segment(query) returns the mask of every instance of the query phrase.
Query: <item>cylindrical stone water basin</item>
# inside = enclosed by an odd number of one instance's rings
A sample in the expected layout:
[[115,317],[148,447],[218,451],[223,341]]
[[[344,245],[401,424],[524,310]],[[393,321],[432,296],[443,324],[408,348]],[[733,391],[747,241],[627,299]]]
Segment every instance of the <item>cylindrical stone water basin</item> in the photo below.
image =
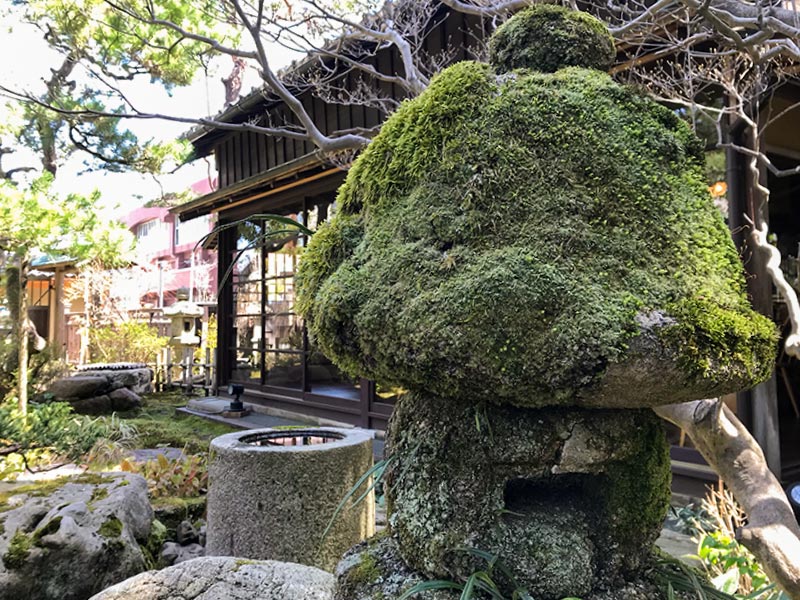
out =
[[323,540],[323,535],[340,502],[349,494],[358,480],[373,465],[372,434],[363,430],[320,427],[296,429],[265,429],[231,433],[218,437],[211,442],[207,507],[207,555],[276,560],[300,563],[332,571],[343,553],[352,546],[375,533],[374,495],[371,491],[356,507],[351,506],[367,489],[366,484],[353,494],[335,519]]

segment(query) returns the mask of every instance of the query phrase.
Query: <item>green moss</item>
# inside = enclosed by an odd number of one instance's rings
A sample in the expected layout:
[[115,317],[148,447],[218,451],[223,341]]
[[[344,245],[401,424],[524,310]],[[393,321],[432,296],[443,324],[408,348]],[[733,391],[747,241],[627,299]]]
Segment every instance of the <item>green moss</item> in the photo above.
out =
[[3,565],[8,569],[17,569],[22,567],[29,556],[32,543],[32,538],[18,529],[11,539],[6,553],[2,557]]
[[108,497],[109,491],[108,493],[108,488],[104,487],[98,487],[93,490],[90,500],[89,504],[90,508],[94,502],[100,501]]
[[62,518],[61,516],[56,516],[50,520],[44,525],[35,530],[32,536],[32,543],[37,546],[41,546],[42,544],[41,539],[46,536],[54,534],[60,529]]
[[187,454],[201,454],[207,452],[210,440],[221,435],[238,430],[229,426],[198,417],[177,413],[176,408],[186,405],[186,397],[179,393],[170,392],[147,395],[143,398],[144,404],[142,408],[120,416],[138,429],[138,445],[147,448],[167,446],[184,449]]
[[577,66],[607,71],[613,63],[616,54],[613,39],[605,25],[587,13],[570,10],[560,6],[540,5],[522,11],[498,28],[491,38],[489,46],[491,63],[498,72],[507,72],[521,68],[550,73],[569,66]]
[[668,307],[668,313],[676,318],[676,324],[664,328],[661,332],[662,338],[680,353],[682,367],[699,380],[730,378],[735,374],[744,379],[758,381],[768,378],[772,370],[778,338],[774,325],[768,319],[724,309],[715,302],[705,298],[689,298],[680,301]]
[[156,569],[166,565],[160,564],[160,552],[163,545],[168,538],[168,529],[160,520],[156,519],[151,524],[150,532],[146,541],[140,547],[145,558],[145,562],[148,569]]
[[99,528],[98,533],[105,538],[118,538],[121,536],[123,529],[123,524],[117,517],[113,516],[105,521]]
[[382,575],[374,556],[364,551],[360,557],[360,561],[356,567],[347,573],[347,585],[352,586],[357,586],[375,581]]
[[238,572],[241,567],[248,565],[256,564],[256,561],[246,559],[238,558],[234,561],[234,565],[232,569],[234,572]]
[[[17,486],[0,493],[0,513],[10,510],[14,507],[10,503],[10,499],[15,496],[24,495],[30,497],[43,497],[51,495],[68,483],[87,484],[98,485],[112,483],[119,480],[117,478],[93,473],[87,473],[76,476],[66,476],[25,485]],[[103,491],[97,490],[93,492],[93,499],[95,494],[103,494]]]
[[69,482],[72,482],[80,484],[87,484],[96,485],[107,484],[115,482],[117,478],[102,474],[94,473],[86,473],[73,477],[69,478]]
[[167,528],[169,535],[174,535],[180,522],[185,520],[192,521],[202,518],[205,513],[206,501],[206,496],[185,498],[175,497],[164,497],[152,499],[151,503],[157,519],[163,523]]
[[[439,396],[535,406],[573,403],[580,392],[600,385],[609,365],[625,361],[631,341],[640,333],[638,314],[683,310],[686,299],[703,298],[707,309],[718,316],[714,325],[693,321],[698,354],[681,361],[688,379],[699,376],[698,363],[722,364],[721,372],[700,374],[719,384],[713,391],[721,393],[756,383],[764,376],[771,358],[769,322],[749,308],[739,259],[721,216],[709,198],[704,173],[702,144],[673,112],[595,70],[569,67],[548,75],[523,69],[499,76],[486,65],[464,61],[439,74],[421,96],[403,104],[353,166],[338,194],[339,214],[310,241],[298,273],[299,307],[319,348],[349,374],[374,378],[383,385],[427,390]],[[704,344],[715,327],[720,327],[727,345]],[[747,377],[726,378],[725,372]]]
[[627,433],[627,443],[640,450],[634,459],[608,466],[606,483],[600,493],[605,499],[605,518],[599,521],[608,524],[611,538],[625,551],[628,547],[635,548],[640,547],[643,539],[649,539],[653,542],[666,516],[671,496],[671,475],[669,449],[662,423],[652,416],[649,423]]
[[68,478],[56,478],[58,479],[49,480],[26,485],[18,486],[6,491],[0,493],[0,512],[4,512],[11,509],[12,505],[9,502],[12,497],[20,495],[26,495],[30,497],[43,497],[51,494],[62,487],[68,482]]

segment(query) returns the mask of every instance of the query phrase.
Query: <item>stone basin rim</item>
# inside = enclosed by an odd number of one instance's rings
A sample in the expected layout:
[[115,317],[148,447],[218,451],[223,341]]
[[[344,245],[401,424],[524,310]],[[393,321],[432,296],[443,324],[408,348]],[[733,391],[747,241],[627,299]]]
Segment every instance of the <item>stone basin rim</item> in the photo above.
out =
[[[243,453],[275,453],[318,452],[334,450],[339,448],[358,445],[374,439],[374,432],[368,430],[356,428],[315,427],[311,426],[294,429],[267,428],[239,431],[219,436],[211,441],[211,450],[219,452],[233,451]],[[267,436],[272,434],[276,437],[291,437],[316,436],[334,438],[324,443],[301,446],[261,446],[245,440],[248,438],[256,438],[260,436]]]

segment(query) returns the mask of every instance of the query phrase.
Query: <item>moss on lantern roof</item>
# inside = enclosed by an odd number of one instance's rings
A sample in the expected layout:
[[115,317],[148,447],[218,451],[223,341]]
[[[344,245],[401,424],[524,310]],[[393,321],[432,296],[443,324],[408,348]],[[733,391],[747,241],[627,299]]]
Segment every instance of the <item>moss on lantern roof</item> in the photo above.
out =
[[551,73],[568,66],[577,66],[607,71],[613,63],[616,54],[613,39],[603,23],[589,14],[554,5],[540,5],[523,10],[498,28],[491,38],[489,46],[490,62],[498,73],[521,68],[527,68],[547,73]]
[[[773,324],[749,308],[740,262],[722,218],[709,197],[703,177],[703,147],[690,129],[671,111],[596,70],[568,66],[551,74],[522,69],[500,74],[484,63],[462,62],[443,71],[419,97],[403,103],[356,162],[338,193],[338,213],[313,236],[297,275],[301,296],[299,307],[321,349],[347,372],[448,397],[470,397],[527,406],[570,404],[622,406],[652,405],[741,389],[769,376],[777,339]],[[606,379],[620,371],[638,385],[604,390]],[[640,373],[657,364],[662,372]]]

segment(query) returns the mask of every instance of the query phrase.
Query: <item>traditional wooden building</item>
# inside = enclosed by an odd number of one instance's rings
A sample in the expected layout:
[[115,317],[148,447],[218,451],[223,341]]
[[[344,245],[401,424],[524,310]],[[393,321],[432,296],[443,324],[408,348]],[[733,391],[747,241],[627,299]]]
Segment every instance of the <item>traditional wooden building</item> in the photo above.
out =
[[[219,384],[244,383],[247,400],[276,408],[371,428],[384,428],[395,401],[395,392],[367,380],[350,381],[310,344],[301,320],[294,312],[294,273],[306,241],[302,236],[285,235],[262,247],[251,243],[269,224],[257,215],[271,213],[289,216],[312,227],[327,218],[346,173],[317,153],[308,141],[200,127],[189,134],[198,156],[214,155],[220,189],[173,210],[185,219],[216,212],[219,225],[242,222],[218,233],[219,274],[231,272],[219,298]],[[774,378],[761,386],[726,399],[765,448],[771,467],[787,481],[800,478],[800,412],[797,407],[800,390],[800,365],[781,355]],[[743,156],[729,151],[726,178],[731,229],[750,273],[751,292],[756,308],[782,322],[782,300],[774,296],[772,285],[750,256],[743,227],[743,214],[755,211],[753,185]],[[450,52],[452,61],[470,57],[470,48],[485,39],[483,25],[469,16],[441,11],[434,20],[425,42],[429,52]],[[791,207],[791,198],[800,183],[800,176],[779,179],[763,174],[773,192],[770,207],[772,227],[786,256],[800,256],[800,213]],[[306,93],[298,94],[304,106],[324,133],[355,128],[370,128],[380,124],[385,116],[377,107],[327,103]],[[296,119],[279,100],[255,91],[217,117],[228,123],[259,122],[298,124]],[[772,161],[784,167],[796,166],[800,157],[800,111],[785,111],[766,133],[767,150]],[[674,473],[695,482],[717,479],[684,437],[675,431],[673,442]],[[381,73],[395,73],[397,57],[386,49],[376,53],[373,64]],[[778,114],[793,102],[796,90],[789,88],[770,99],[768,109]],[[388,93],[403,96],[388,82],[374,82]],[[734,126],[730,135],[744,135]]]
[[[235,227],[220,231],[217,241],[219,274],[231,272],[219,298],[219,386],[238,381],[245,385],[248,400],[281,409],[371,428],[384,428],[394,405],[395,393],[368,380],[350,380],[309,343],[301,318],[294,313],[294,272],[306,241],[302,236],[285,236],[267,245],[251,247],[251,241],[270,224],[256,216],[265,213],[286,215],[312,227],[327,219],[346,172],[321,155],[309,141],[201,128],[188,135],[198,156],[214,155],[220,189],[173,210],[184,220],[216,212],[219,226],[247,219]],[[471,58],[469,48],[484,39],[482,26],[475,18],[440,11],[431,22],[424,43],[424,51],[432,55],[448,55],[450,61]],[[324,134],[345,130],[377,128],[387,115],[375,105],[327,103],[307,92],[298,95],[308,113]],[[222,113],[217,119],[234,124],[253,120],[297,126],[297,119],[280,101],[256,91]],[[389,49],[372,52],[371,64],[379,73],[396,73],[400,59]],[[393,82],[363,80],[384,96],[401,100],[403,93]],[[354,87],[357,75],[349,70],[341,79],[342,87]],[[299,70],[310,68],[313,61],[295,67]]]

